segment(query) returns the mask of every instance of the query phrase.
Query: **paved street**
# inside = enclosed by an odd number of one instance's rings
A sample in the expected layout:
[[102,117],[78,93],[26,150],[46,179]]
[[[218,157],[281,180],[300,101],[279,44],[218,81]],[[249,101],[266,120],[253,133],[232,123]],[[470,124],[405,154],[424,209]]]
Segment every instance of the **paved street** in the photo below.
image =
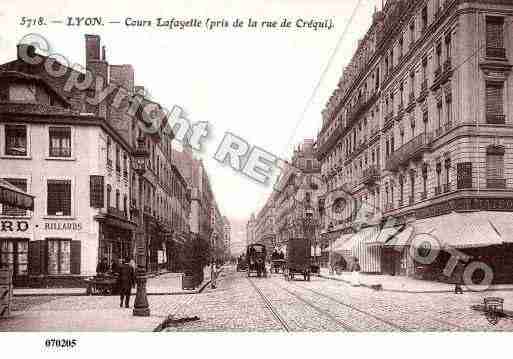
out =
[[[219,279],[217,289],[211,289],[209,285],[201,294],[167,295],[149,296],[152,315],[148,318],[136,318],[132,316],[132,310],[118,308],[118,296],[76,296],[60,297],[50,296],[18,297],[14,300],[12,318],[0,321],[0,331],[152,331],[170,316],[174,319],[180,319],[197,316],[200,320],[177,324],[170,323],[164,330],[169,331],[336,331],[344,332],[361,331],[513,331],[513,320],[503,318],[496,326],[490,325],[483,314],[470,309],[470,305],[482,303],[485,296],[499,296],[505,298],[505,310],[513,307],[513,291],[496,291],[484,293],[466,293],[460,296],[449,293],[403,293],[373,290],[365,287],[352,287],[344,282],[315,277],[309,282],[298,280],[286,282],[281,275],[274,274],[267,278],[247,278],[246,273],[238,272],[232,267],[225,267]],[[166,282],[170,279],[164,276],[160,280]]]
[[281,275],[274,275],[270,278],[247,278],[245,273],[237,273],[232,269],[227,269],[216,290],[209,290],[195,297],[190,305],[183,307],[178,316],[200,316],[199,321],[166,329],[170,331],[194,331],[198,330],[217,331],[365,331],[509,331],[513,330],[513,320],[503,319],[495,326],[491,326],[483,314],[470,309],[470,305],[482,303],[483,298],[491,295],[504,297],[506,309],[513,304],[513,292],[509,291],[488,293],[466,293],[462,295],[455,295],[451,293],[398,293],[372,290],[364,287],[354,288],[345,283],[316,277],[312,278],[311,282],[296,281],[286,282]]

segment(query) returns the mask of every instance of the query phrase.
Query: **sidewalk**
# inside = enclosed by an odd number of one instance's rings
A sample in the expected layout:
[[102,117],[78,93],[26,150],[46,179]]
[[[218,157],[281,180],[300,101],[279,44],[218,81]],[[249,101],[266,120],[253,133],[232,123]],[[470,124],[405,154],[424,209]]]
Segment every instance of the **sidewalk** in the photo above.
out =
[[[192,291],[170,291],[182,286],[179,274],[173,273],[165,274],[148,280],[148,290],[153,293],[148,298],[151,313],[150,317],[134,317],[132,313],[135,296],[132,296],[130,303],[131,309],[119,308],[119,296],[86,296],[82,295],[55,297],[42,298],[41,304],[32,305],[21,311],[13,311],[10,317],[0,320],[0,331],[109,331],[113,332],[138,331],[142,332],[153,331],[157,328],[173,314],[183,312],[182,308],[190,304],[199,292],[207,286],[210,281],[210,271],[207,272],[205,280],[198,290]],[[177,293],[184,295],[170,295]],[[85,289],[80,288],[84,294]],[[219,273],[224,269],[220,268]],[[17,300],[24,300],[22,297]]]
[[[396,276],[373,274],[360,274],[360,280],[361,286],[371,288],[378,285],[382,286],[381,290],[390,292],[413,293],[448,293],[454,291],[454,285],[452,284],[424,280],[420,280],[403,276]],[[336,274],[330,275],[328,268],[321,268],[320,277],[344,282],[350,284],[351,280],[351,272],[343,272],[339,275]],[[513,284],[505,284],[503,285],[493,285],[488,289],[483,286],[481,291],[513,291]],[[469,290],[463,286],[463,291],[471,291]]]
[[[153,274],[148,276],[147,285],[147,295],[170,295],[193,294],[200,293],[210,281],[210,267],[205,267],[204,272],[204,282],[195,290],[183,290],[181,286],[182,273],[174,273],[168,272],[161,274]],[[13,293],[13,297],[30,296],[86,296],[86,288],[14,288]],[[132,292],[134,295],[136,291],[135,287]]]

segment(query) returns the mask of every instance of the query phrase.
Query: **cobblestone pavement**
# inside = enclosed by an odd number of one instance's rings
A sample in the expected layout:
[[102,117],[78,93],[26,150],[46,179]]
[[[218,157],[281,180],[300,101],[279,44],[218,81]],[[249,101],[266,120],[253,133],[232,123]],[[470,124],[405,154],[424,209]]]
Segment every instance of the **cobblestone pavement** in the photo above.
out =
[[[193,298],[191,303],[176,313],[176,317],[200,316],[199,321],[167,329],[167,331],[232,331],[275,331],[279,330],[302,331],[472,331],[513,331],[513,320],[503,319],[495,326],[491,325],[482,313],[471,310],[470,305],[482,303],[484,297],[492,295],[505,298],[505,306],[513,304],[513,293],[509,291],[488,293],[467,293],[460,295],[449,293],[400,293],[376,291],[363,287],[352,287],[345,283],[315,277],[309,282],[297,280],[291,282],[285,281],[281,275],[274,275],[270,278],[255,278],[247,279],[245,273],[235,273],[228,268],[225,275],[219,282],[218,289],[208,290],[203,294]],[[258,292],[262,293],[276,314],[272,313]],[[286,322],[286,328],[279,321]],[[254,288],[250,281],[258,288]]]
[[152,330],[169,316],[176,319],[198,316],[200,320],[169,326],[166,331],[399,331],[513,331],[513,319],[503,319],[495,326],[490,324],[483,314],[470,309],[471,305],[482,303],[485,296],[498,296],[505,299],[505,309],[513,309],[513,291],[497,291],[485,293],[467,293],[460,295],[449,293],[402,293],[372,290],[365,287],[353,287],[343,282],[314,277],[309,283],[302,280],[285,281],[281,275],[273,275],[268,278],[247,278],[245,273],[238,273],[228,266],[220,276],[217,289],[208,288],[200,294],[148,296],[152,316],[146,319],[133,317],[130,310],[119,308],[118,296],[23,297],[14,299],[12,319],[0,320],[0,331],[50,331],[54,330],[75,331],[92,330],[115,331]]

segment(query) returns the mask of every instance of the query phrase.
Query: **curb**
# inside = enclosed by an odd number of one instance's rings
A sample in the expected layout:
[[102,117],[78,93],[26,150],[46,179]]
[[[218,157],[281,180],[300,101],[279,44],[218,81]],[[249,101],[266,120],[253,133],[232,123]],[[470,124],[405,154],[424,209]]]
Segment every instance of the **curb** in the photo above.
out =
[[[89,295],[85,294],[85,287],[84,292],[78,293],[75,292],[71,293],[36,293],[28,294],[13,293],[13,297],[64,297],[90,297],[88,296],[94,297],[93,295]],[[195,294],[199,294],[209,285],[211,281],[210,279],[203,283],[199,289],[188,291],[166,292],[155,292],[151,293],[147,292],[147,296],[153,296],[176,295],[182,295]],[[222,272],[223,268],[221,268],[218,273],[218,276]],[[133,295],[137,292],[134,292]]]
[[[387,292],[397,293],[418,294],[423,294],[421,293],[427,294],[431,293],[434,294],[453,293],[454,291],[453,289],[443,290],[412,290],[390,289],[383,288],[378,291]],[[478,293],[500,291],[513,291],[513,288],[490,288],[482,291],[465,289],[464,288],[463,292],[472,293]],[[350,285],[350,281],[345,280],[340,278],[335,278],[319,274],[318,277],[331,280],[343,282]],[[376,290],[370,285],[364,284],[360,284],[360,287],[364,287],[369,289]]]

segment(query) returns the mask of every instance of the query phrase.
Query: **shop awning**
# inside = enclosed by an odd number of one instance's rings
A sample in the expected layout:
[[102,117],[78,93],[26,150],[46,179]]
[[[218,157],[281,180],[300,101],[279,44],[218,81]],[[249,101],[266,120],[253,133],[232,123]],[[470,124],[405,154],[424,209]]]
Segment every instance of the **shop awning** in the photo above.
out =
[[374,233],[374,235],[367,239],[366,244],[371,246],[378,245],[383,245],[389,241],[399,233],[402,228],[403,227],[385,227],[380,230],[376,228],[376,233]]
[[346,250],[345,248],[347,243],[351,241],[352,237],[356,235],[353,233],[350,234],[345,234],[340,236],[331,247],[331,251],[334,252],[338,252]]
[[[408,225],[401,229],[401,227],[393,227],[389,228],[389,235],[392,234],[392,237],[389,236],[384,244],[385,247],[406,246],[410,244],[411,240],[411,236],[415,227]],[[392,233],[393,230],[393,235]]]
[[333,251],[345,252],[343,251],[351,251],[360,243],[367,243],[367,241],[372,241],[377,232],[374,227],[368,227],[370,228],[365,228],[356,233],[347,235],[347,239],[340,244],[340,246],[337,246],[336,251],[334,248]]
[[31,195],[23,191],[12,185],[8,182],[0,178],[0,204],[4,204],[21,209],[24,209],[34,211],[34,196]]

